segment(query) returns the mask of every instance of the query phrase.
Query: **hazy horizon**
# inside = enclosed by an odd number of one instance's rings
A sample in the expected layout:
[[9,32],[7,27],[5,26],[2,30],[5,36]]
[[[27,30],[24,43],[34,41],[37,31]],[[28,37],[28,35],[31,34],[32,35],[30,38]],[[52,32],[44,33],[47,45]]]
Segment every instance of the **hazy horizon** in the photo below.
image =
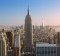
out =
[[[32,24],[34,24],[34,25],[41,25],[42,24],[42,22],[44,20],[44,25],[54,25],[54,26],[60,26],[60,0],[29,0],[29,9],[30,9],[31,20],[32,19]],[[27,9],[28,9],[28,0],[2,0],[0,1],[0,26],[4,25],[3,26],[19,26],[19,25],[23,25],[25,21],[25,18],[27,14]],[[42,19],[44,19],[42,20]]]

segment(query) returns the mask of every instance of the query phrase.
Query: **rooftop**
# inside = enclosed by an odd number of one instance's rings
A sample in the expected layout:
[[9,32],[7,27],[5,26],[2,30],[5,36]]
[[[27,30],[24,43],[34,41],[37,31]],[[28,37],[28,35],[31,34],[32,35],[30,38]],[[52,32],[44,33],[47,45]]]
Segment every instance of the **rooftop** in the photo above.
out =
[[36,44],[36,47],[56,47],[58,45],[54,44],[51,44],[45,43],[43,44]]

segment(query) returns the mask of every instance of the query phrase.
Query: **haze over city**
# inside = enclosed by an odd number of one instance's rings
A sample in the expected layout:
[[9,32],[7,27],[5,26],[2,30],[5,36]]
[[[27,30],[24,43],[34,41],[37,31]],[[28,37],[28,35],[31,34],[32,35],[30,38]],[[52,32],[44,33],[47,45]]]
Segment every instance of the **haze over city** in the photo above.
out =
[[60,56],[60,1],[58,0],[1,0],[0,3],[0,56]]
[[[60,0],[29,0],[29,4],[30,14],[32,19],[32,23],[35,25],[36,24],[37,25],[41,25],[42,23],[42,18],[44,21],[44,25],[53,25],[60,26]],[[0,3],[0,23],[1,27],[2,25],[6,26],[4,25],[8,26],[12,26],[10,25],[16,26],[25,24],[24,23],[25,17],[27,13],[28,5],[28,0],[1,0]]]

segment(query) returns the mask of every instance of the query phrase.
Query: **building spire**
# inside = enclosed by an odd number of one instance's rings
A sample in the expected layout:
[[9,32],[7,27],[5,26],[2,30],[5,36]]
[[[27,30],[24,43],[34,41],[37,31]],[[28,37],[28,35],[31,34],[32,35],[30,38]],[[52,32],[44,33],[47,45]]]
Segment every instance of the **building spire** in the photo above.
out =
[[29,14],[29,0],[28,1],[28,16]]

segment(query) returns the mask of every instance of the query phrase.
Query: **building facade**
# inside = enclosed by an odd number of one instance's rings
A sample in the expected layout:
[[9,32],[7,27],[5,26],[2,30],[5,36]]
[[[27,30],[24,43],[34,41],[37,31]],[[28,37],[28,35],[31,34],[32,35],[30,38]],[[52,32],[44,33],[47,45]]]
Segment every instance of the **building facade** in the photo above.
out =
[[56,44],[36,44],[36,56],[58,56],[57,53],[58,55],[57,50],[58,52]]
[[14,35],[14,56],[20,56],[21,55],[20,52],[20,37],[19,30],[15,30]]
[[57,37],[57,45],[60,46],[60,32],[57,32],[56,39]]
[[9,31],[6,32],[7,37],[8,41],[7,39],[9,47],[13,48],[14,46],[14,33]]
[[7,56],[7,50],[6,39],[7,38],[5,33],[0,33],[0,56]]

